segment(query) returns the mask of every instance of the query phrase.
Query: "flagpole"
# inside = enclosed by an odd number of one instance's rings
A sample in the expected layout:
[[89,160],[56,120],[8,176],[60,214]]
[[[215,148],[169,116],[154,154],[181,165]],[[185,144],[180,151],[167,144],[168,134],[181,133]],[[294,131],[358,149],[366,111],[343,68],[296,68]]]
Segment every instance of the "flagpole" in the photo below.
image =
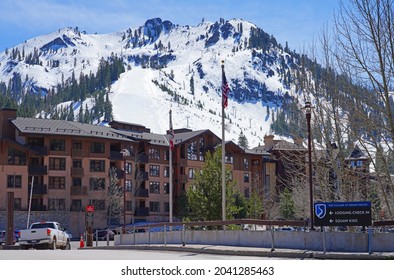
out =
[[170,108],[169,115],[170,136],[169,153],[169,222],[172,223],[173,221],[173,181],[172,162],[172,158],[173,140],[173,136],[172,117],[172,111]]
[[[222,66],[221,64],[222,70],[222,107],[221,105],[222,109],[222,221],[226,221],[226,192],[225,171],[225,131],[224,127],[225,123],[224,114],[224,110],[225,108],[223,100],[223,86],[225,82],[224,79],[224,61],[222,61]],[[225,225],[223,225],[223,229],[225,230]]]

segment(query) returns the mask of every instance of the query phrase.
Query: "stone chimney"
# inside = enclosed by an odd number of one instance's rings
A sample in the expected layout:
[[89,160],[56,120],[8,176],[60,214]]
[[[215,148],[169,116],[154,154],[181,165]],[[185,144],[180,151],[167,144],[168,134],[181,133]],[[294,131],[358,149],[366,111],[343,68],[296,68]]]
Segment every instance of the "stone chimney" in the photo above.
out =
[[264,140],[265,150],[269,150],[270,149],[274,146],[275,142],[274,144],[274,135],[273,135],[269,134],[271,135],[266,135],[264,136]]
[[303,138],[298,136],[295,136],[293,140],[295,142],[293,143],[300,147],[303,147]]

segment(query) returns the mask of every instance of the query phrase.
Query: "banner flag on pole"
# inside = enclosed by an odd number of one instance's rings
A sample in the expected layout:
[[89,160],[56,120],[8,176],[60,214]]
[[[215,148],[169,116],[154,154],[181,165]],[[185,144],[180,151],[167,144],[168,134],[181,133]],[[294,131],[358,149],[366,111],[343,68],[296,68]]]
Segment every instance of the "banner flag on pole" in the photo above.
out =
[[169,139],[170,149],[173,150],[174,148],[174,132],[172,122],[172,111],[170,108],[169,115],[170,121],[169,119],[170,129]]
[[229,88],[228,83],[226,78],[224,69],[224,65],[222,65],[222,104],[223,108],[227,108],[228,104],[228,98]]

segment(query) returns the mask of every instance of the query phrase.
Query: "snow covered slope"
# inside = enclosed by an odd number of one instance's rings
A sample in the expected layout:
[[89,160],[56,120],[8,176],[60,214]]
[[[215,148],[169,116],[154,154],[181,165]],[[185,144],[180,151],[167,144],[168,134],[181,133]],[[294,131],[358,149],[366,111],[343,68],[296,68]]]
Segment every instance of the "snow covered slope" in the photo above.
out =
[[[297,61],[276,44],[275,39],[264,32],[253,24],[239,19],[214,22],[202,22],[197,26],[180,26],[157,18],[149,20],[142,26],[110,34],[86,34],[75,28],[65,28],[52,33],[28,40],[14,48],[0,54],[0,81],[8,84],[14,75],[20,75],[26,92],[47,95],[49,90],[69,81],[73,76],[77,78],[82,74],[96,73],[100,60],[113,56],[122,57],[126,70],[109,90],[115,120],[142,124],[150,128],[156,133],[165,133],[169,126],[168,113],[172,107],[174,128],[210,129],[221,138],[221,66],[223,60],[230,89],[229,106],[225,109],[226,119],[226,140],[237,142],[241,131],[248,138],[250,148],[263,142],[264,135],[268,133],[274,112],[282,103],[285,96],[296,94],[293,86],[283,84],[284,76],[292,76]],[[83,110],[91,100],[82,101]],[[76,119],[80,108],[74,105]]]

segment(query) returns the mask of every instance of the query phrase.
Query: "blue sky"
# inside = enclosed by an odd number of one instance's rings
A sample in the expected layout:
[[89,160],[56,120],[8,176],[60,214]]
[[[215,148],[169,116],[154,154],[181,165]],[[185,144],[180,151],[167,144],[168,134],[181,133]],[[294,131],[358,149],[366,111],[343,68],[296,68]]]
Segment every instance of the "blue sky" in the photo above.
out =
[[64,27],[79,27],[79,29],[88,33],[108,33],[141,26],[148,19],[156,17],[169,20],[175,24],[197,26],[203,19],[214,22],[222,18],[226,19],[239,18],[250,21],[268,33],[273,35],[283,46],[287,40],[290,48],[298,51],[308,47],[314,39],[318,38],[324,24],[331,26],[334,14],[338,6],[338,0],[197,0],[97,0],[0,0],[0,51],[10,48],[28,39],[55,31]]

